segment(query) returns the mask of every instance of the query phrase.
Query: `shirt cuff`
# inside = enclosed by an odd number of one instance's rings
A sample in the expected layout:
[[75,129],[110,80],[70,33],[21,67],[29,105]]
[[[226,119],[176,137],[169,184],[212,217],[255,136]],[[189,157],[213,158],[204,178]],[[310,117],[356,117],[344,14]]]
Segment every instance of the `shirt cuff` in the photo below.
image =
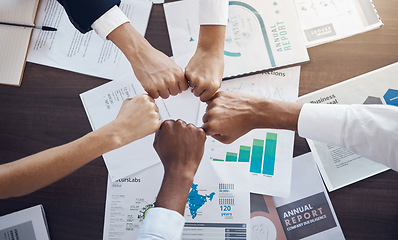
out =
[[200,25],[227,25],[228,19],[228,9],[229,1],[227,0],[199,0],[199,19]]
[[159,207],[155,207],[148,210],[145,215],[145,219],[141,228],[138,238],[143,237],[151,236],[156,237],[163,239],[177,240],[181,239],[183,229],[185,222],[185,218],[179,213],[175,211]]
[[94,22],[91,26],[95,31],[102,39],[106,40],[108,35],[115,29],[121,25],[125,23],[130,21],[127,17],[121,10],[118,6],[115,5],[115,6],[110,9]]
[[298,132],[299,136],[313,140],[319,141],[338,146],[341,146],[341,138],[342,130],[344,123],[345,116],[348,106],[349,105],[340,105],[318,104],[311,104],[307,103],[303,105],[300,113],[298,121]]

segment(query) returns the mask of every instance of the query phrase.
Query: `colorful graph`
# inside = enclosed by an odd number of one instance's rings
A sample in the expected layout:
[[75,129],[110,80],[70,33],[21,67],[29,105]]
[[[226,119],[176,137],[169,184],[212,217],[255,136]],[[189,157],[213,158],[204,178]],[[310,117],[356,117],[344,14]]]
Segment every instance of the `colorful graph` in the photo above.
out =
[[275,162],[277,142],[277,134],[268,132],[267,131],[265,140],[261,139],[253,139],[253,143],[252,146],[248,146],[240,145],[239,154],[234,152],[226,152],[226,156],[225,159],[213,158],[213,161],[238,162],[250,162],[250,172],[252,173],[270,175],[274,175]]

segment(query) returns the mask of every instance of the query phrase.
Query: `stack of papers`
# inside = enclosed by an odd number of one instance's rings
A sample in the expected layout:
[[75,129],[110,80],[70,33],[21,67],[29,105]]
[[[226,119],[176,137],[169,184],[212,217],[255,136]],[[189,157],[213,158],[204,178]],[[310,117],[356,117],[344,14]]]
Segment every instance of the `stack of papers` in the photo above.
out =
[[[197,239],[200,231],[200,239],[210,239],[215,236],[218,240],[226,237],[225,233],[235,231],[248,237],[250,233],[249,228],[249,191],[276,196],[288,196],[290,191],[294,133],[290,131],[270,129],[255,130],[239,139],[234,144],[226,145],[217,142],[209,136],[205,148],[205,153],[189,194],[204,196],[206,200],[204,204],[200,201],[187,204],[185,216],[187,222],[183,232],[183,239]],[[108,188],[105,215],[104,232],[104,239],[133,239],[138,233],[146,210],[153,206],[163,178],[163,168],[157,155],[152,146],[154,136],[152,135],[121,148],[105,154],[104,159],[109,172]],[[111,121],[116,117],[123,100],[144,92],[138,80],[131,77],[110,82],[80,95],[91,124],[94,130],[99,128]],[[297,97],[300,72],[300,67],[286,69],[264,73],[223,82],[221,90],[244,93],[276,99],[290,101],[295,101]],[[157,98],[156,103],[163,120],[180,118],[201,127],[202,122],[197,120],[202,118],[206,104],[201,103],[189,90],[167,100]],[[261,156],[259,170],[251,169],[255,163],[250,157],[250,149],[245,161],[241,155],[240,150],[243,145],[252,146],[254,139],[264,142],[262,148],[274,149],[273,164],[264,163]],[[229,153],[236,153],[234,162],[226,159]]]
[[[293,0],[279,1],[278,3],[270,1],[249,0],[229,1],[229,18],[226,32],[224,58],[225,64],[224,77],[230,77],[293,64],[309,61],[309,59],[294,5]],[[198,5],[200,0],[190,0],[188,1],[179,1],[165,4],[164,9],[174,58],[177,64],[184,69],[195,52],[198,41],[199,33],[199,20]]]

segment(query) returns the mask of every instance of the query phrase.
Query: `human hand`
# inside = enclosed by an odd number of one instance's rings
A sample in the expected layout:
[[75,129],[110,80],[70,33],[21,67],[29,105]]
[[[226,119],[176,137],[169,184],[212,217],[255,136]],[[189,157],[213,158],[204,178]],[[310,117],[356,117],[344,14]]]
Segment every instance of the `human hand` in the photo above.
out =
[[181,120],[174,121],[168,120],[161,125],[160,129],[156,134],[153,146],[157,152],[164,166],[165,172],[161,188],[158,194],[155,205],[157,207],[161,207],[179,212],[182,215],[184,215],[184,211],[189,191],[195,175],[203,155],[204,149],[204,145],[206,138],[205,132],[200,128],[198,128],[191,124],[187,124]]
[[158,107],[157,107],[153,98],[146,94],[142,94],[130,99],[125,99],[115,120],[110,123],[113,136],[117,145],[116,148],[123,146],[133,141],[137,140],[155,132],[160,128],[161,122],[160,116],[158,112]]
[[187,124],[180,119],[176,121],[168,120],[164,121],[159,130],[156,134],[153,146],[158,154],[164,166],[166,172],[173,171],[192,177],[194,176],[201,160],[204,150],[204,143],[206,139],[206,135],[202,128],[198,128],[191,124]]
[[130,62],[137,78],[145,90],[154,98],[158,98],[159,96],[166,99],[171,95],[175,96],[188,88],[188,83],[181,68],[172,60],[164,54],[151,46],[147,46],[134,58]]
[[185,76],[189,82],[190,87],[192,87],[194,95],[200,98],[201,101],[208,101],[220,87],[223,75],[224,67],[224,48],[225,26],[221,25],[201,25],[197,49],[194,55],[189,62],[185,70]]
[[257,112],[256,104],[260,104],[260,99],[254,96],[229,92],[221,91],[216,93],[212,100],[208,102],[208,104],[205,115],[203,117],[203,121],[204,123],[202,127],[208,135],[209,135],[223,143],[230,143],[251,130],[255,127],[255,116]]
[[195,96],[200,97],[200,100],[204,102],[210,99],[217,91],[221,86],[222,79],[224,67],[224,60],[223,56],[216,56],[213,54],[206,51],[196,51],[195,55],[191,59],[188,64],[185,70],[185,76],[188,81],[190,86],[192,87],[192,91]]
[[107,37],[110,40],[121,50],[129,61],[137,78],[147,93],[154,98],[162,97],[163,98],[167,98],[171,95],[177,95],[188,88],[188,84],[181,68],[174,63],[171,59],[161,52],[152,47],[146,39],[136,31],[130,23],[125,23],[120,26],[111,32]]
[[297,103],[280,101],[260,97],[239,93],[221,91],[216,93],[212,100],[208,102],[207,110],[203,117],[204,123],[202,127],[206,132],[206,134],[210,135],[221,142],[228,144],[255,128],[269,128],[293,130],[297,130],[297,124],[302,105]]

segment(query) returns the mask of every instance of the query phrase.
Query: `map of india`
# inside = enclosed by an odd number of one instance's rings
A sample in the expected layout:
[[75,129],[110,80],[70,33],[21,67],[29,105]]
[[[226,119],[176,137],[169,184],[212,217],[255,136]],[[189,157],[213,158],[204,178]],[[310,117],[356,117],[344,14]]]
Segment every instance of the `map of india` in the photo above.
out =
[[192,219],[196,219],[195,218],[197,215],[197,210],[204,205],[207,201],[208,198],[211,202],[212,201],[215,194],[214,192],[213,192],[208,195],[201,195],[199,194],[197,189],[198,185],[193,183],[190,190],[187,201]]

